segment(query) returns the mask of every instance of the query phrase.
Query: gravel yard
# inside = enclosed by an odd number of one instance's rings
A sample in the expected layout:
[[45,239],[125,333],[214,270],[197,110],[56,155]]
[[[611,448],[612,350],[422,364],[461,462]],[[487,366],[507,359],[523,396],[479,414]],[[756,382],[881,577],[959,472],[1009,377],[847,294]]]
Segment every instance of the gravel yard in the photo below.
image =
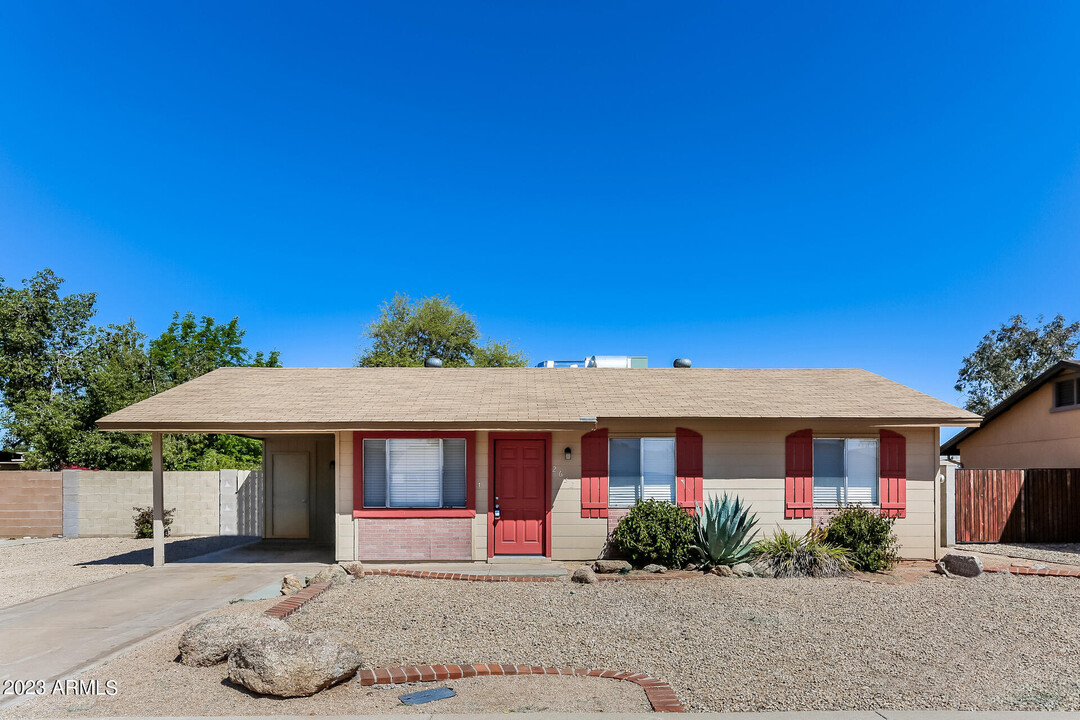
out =
[[1056,563],[1070,565],[1080,565],[1080,543],[1041,544],[994,543],[957,545],[956,549],[960,551],[977,552],[1025,559],[1039,562]]
[[[116,538],[67,538],[53,541],[0,547],[0,608],[124,574],[145,569],[152,564],[152,539]],[[215,551],[248,539],[220,535],[166,538],[166,561],[175,561]]]
[[336,587],[288,618],[296,628],[333,630],[353,638],[369,666],[480,662],[611,668],[646,672],[670,683],[688,709],[702,711],[917,709],[1080,709],[1080,678],[1076,674],[1076,658],[1080,657],[1080,580],[990,574],[971,580],[928,577],[903,585],[874,584],[846,578],[830,580],[701,579],[574,586],[567,584],[499,584],[376,578]]
[[[177,642],[186,626],[158,635],[106,663],[77,676],[80,680],[117,681],[117,695],[70,697],[55,694],[31,699],[0,712],[0,718],[94,717],[147,716],[326,715],[507,712],[649,712],[651,708],[641,687],[630,683],[596,678],[534,676],[474,678],[434,683],[366,687],[348,681],[307,698],[282,699],[258,696],[228,684],[226,664],[203,668],[183,666],[177,660]],[[458,697],[419,706],[404,706],[397,696],[431,687],[451,687],[458,693]],[[279,600],[232,604],[214,614],[261,612]]]
[[[380,577],[344,583],[307,604],[287,620],[297,630],[331,630],[359,646],[366,667],[481,662],[612,668],[649,673],[668,682],[689,711],[929,709],[947,710],[1080,710],[1080,681],[1075,670],[1080,651],[1080,580],[989,574],[969,580],[927,576],[897,584],[870,583],[850,578],[806,580],[722,579],[710,576],[689,580],[608,582],[587,587],[565,583],[477,583]],[[398,705],[397,695],[432,685],[364,688],[351,681],[309,698],[282,700],[257,697],[225,684],[226,667],[190,668],[176,662],[179,628],[153,638],[80,678],[118,681],[120,692],[114,697],[42,697],[11,708],[0,717],[160,715],[344,714],[397,712],[564,711],[636,711],[648,708],[641,689],[629,683],[591,678],[482,678],[447,682],[461,697],[411,709]],[[259,612],[274,601],[231,605],[220,612]]]

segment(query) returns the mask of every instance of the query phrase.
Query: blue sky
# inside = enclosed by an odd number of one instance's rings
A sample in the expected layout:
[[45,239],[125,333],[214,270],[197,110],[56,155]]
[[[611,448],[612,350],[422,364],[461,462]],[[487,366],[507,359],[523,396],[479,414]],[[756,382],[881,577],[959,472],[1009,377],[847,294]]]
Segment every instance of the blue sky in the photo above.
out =
[[0,3],[0,272],[10,284],[48,265],[68,280],[68,289],[98,291],[102,323],[134,318],[144,331],[157,335],[175,310],[242,319],[252,349],[280,349],[286,365],[348,366],[380,302],[396,292],[450,295],[490,336],[514,340],[536,360],[600,354],[647,354],[654,367],[686,355],[699,367],[863,367],[955,403],[955,371],[983,334],[1015,313],[1080,316],[1080,42],[1080,4],[1070,2],[835,3],[619,3],[91,3]]

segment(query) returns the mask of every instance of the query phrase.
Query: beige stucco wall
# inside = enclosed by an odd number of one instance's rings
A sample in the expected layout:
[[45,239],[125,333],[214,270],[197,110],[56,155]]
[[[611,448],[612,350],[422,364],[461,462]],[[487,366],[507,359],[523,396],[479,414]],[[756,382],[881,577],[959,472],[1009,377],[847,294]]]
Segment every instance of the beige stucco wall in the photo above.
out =
[[1056,377],[981,428],[958,446],[963,468],[977,469],[998,468],[1080,468],[1080,409],[1053,410],[1054,381],[1077,376],[1073,374]]
[[[134,534],[133,507],[149,507],[153,501],[152,476],[151,472],[133,472],[79,471],[78,475],[77,526],[78,536],[128,536]],[[193,472],[165,472],[163,488],[166,509],[176,509],[170,529],[170,535],[216,535],[219,531],[219,472]]]
[[[766,534],[781,526],[800,534],[810,528],[810,520],[789,520],[784,518],[785,439],[789,433],[810,426],[818,436],[847,437],[877,437],[880,428],[856,421],[682,421],[639,420],[602,422],[598,424],[613,433],[671,435],[679,425],[701,432],[704,438],[704,488],[707,496],[728,492],[738,494],[750,503],[759,517],[761,532]],[[552,557],[556,560],[583,560],[597,557],[603,550],[607,532],[607,520],[580,517],[580,434],[573,432],[552,433]],[[938,466],[937,428],[891,427],[907,437],[907,518],[899,519],[895,526],[904,558],[935,558],[935,491]],[[352,433],[340,433],[338,444],[338,559],[353,559],[356,539],[352,515]],[[476,479],[477,483],[477,513],[473,523],[473,560],[487,560],[488,464],[488,433],[477,433]],[[565,447],[571,447],[572,459],[567,461],[564,456]]]

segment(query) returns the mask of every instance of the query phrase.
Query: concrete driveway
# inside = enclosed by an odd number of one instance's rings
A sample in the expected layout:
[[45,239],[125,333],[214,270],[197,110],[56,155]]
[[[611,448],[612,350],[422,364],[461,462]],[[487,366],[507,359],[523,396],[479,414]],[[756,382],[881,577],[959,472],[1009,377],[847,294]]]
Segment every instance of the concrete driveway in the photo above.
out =
[[[326,565],[311,560],[324,555],[302,547],[285,548],[260,544],[231,549],[156,568],[150,568],[72,589],[0,610],[0,685],[5,680],[42,680],[47,682],[69,676],[149,636],[189,620],[281,580],[285,574],[313,575]],[[0,708],[18,699],[11,696],[0,696]]]

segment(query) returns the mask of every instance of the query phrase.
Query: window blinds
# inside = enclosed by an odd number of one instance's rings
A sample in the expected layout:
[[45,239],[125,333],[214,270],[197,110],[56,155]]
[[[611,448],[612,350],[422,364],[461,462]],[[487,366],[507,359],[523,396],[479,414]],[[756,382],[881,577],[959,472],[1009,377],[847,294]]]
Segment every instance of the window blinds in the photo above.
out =
[[464,439],[407,438],[403,439],[364,439],[364,474],[363,493],[365,507],[396,507],[419,508],[462,507],[466,505],[467,488],[466,467],[466,443]]

